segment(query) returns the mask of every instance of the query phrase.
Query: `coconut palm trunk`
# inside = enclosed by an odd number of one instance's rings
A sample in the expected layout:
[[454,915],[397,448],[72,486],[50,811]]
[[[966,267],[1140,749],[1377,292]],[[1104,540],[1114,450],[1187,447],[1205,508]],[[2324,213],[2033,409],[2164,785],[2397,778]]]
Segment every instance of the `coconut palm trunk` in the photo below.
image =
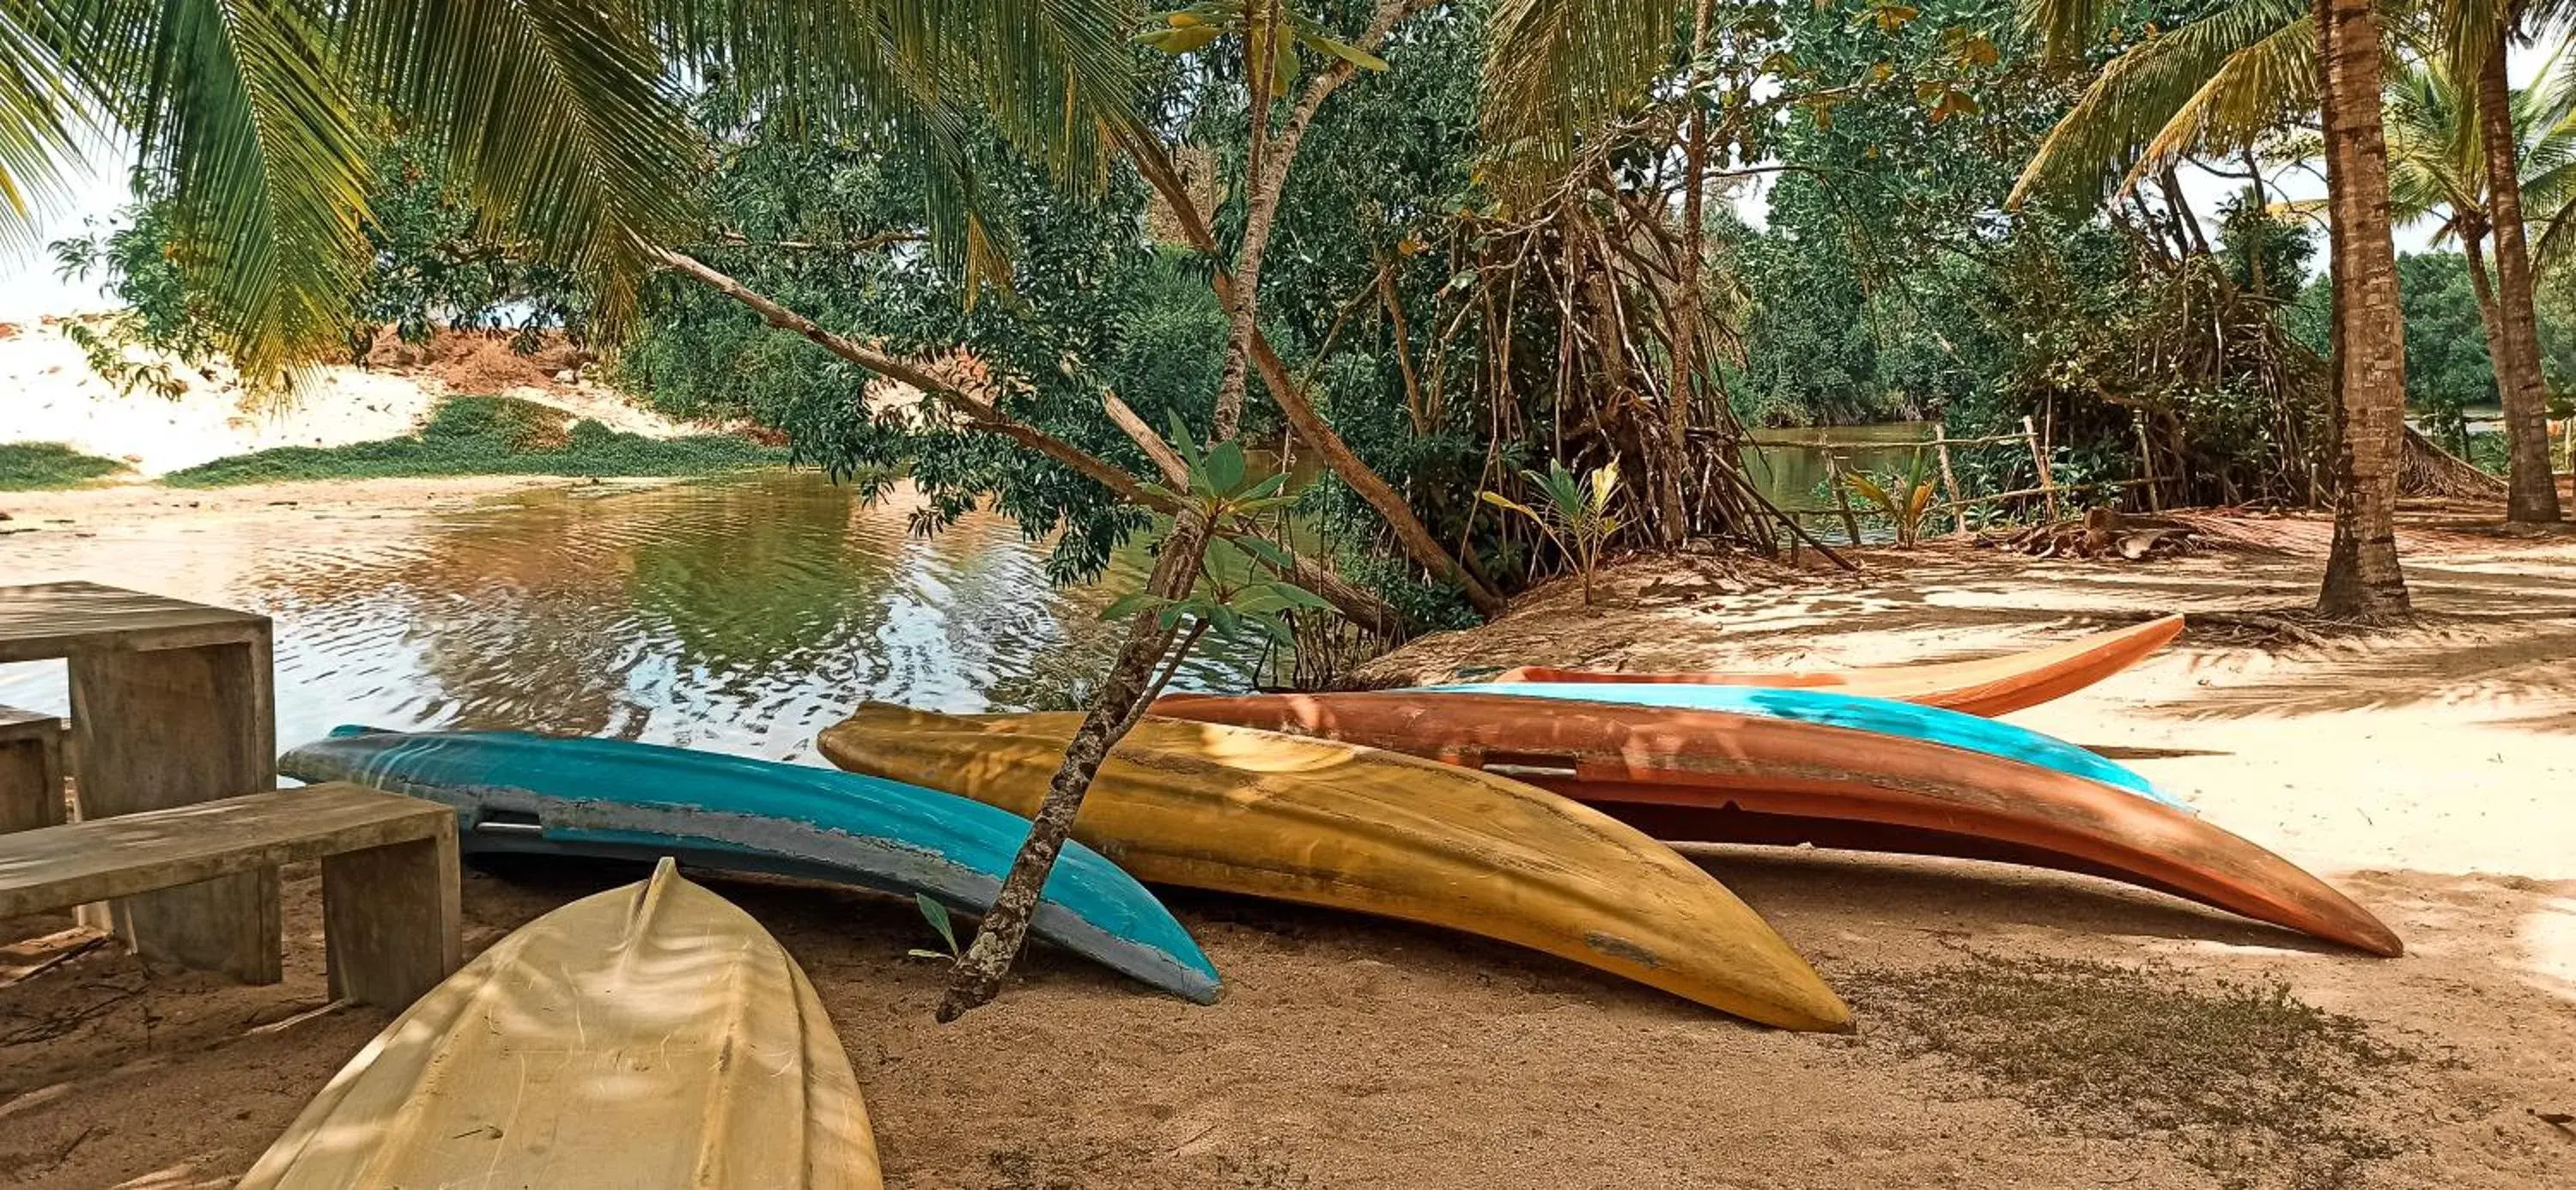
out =
[[2382,40],[2370,0],[2314,0],[2332,232],[2336,369],[2334,534],[2317,610],[2339,618],[2374,619],[2403,615],[2410,605],[2394,537],[2394,516],[2404,425],[2404,346],[2390,213],[2387,153],[2381,116]]
[[2476,80],[2476,109],[2489,199],[2488,212],[2495,241],[2497,337],[2490,343],[2504,416],[2510,464],[2508,521],[2527,523],[2558,521],[2561,514],[2549,457],[2546,390],[2541,371],[2535,311],[2535,286],[2522,211],[2519,144],[2507,76],[2506,33],[2510,21],[2498,18],[2482,54]]
[[[2501,358],[2504,335],[2497,299],[2491,280],[2484,244],[2487,234],[2482,224],[2472,224],[2465,222],[2459,233],[2473,295],[2478,307],[2484,341],[2487,345],[2491,364]],[[2450,447],[2465,460],[2471,450],[2463,418]],[[2502,385],[2502,369],[2497,368],[2500,392]]]

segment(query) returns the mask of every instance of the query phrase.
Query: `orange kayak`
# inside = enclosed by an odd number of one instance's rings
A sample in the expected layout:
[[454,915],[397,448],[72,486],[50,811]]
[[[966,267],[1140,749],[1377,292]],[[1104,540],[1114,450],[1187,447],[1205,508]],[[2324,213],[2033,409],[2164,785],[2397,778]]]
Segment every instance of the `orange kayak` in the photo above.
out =
[[2051,646],[1982,660],[1828,670],[1769,672],[1628,673],[1527,665],[1504,671],[1490,680],[1505,682],[1668,683],[1832,690],[1841,693],[1919,703],[1989,717],[2043,703],[2097,683],[2137,663],[2177,637],[2184,628],[2184,616],[2172,615],[2129,628],[2095,634]]
[[1820,724],[1726,712],[1455,693],[1367,692],[1317,695],[1167,696],[1153,706],[1156,715],[1313,735],[1491,771],[1564,794],[1669,841],[1797,844],[1996,860],[2094,875],[2165,892],[2386,957],[2402,953],[2402,941],[2374,916],[2301,868],[2186,811],[2052,769],[1919,740]]

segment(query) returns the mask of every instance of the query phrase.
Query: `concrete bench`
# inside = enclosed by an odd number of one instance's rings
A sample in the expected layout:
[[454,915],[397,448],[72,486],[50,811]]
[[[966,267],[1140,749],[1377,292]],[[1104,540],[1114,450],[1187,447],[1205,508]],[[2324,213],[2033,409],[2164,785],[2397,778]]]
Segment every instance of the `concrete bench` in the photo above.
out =
[[[0,587],[0,663],[63,659],[66,669],[72,730],[68,748],[77,790],[76,818],[91,821],[275,788],[272,623],[262,615],[81,582]],[[145,956],[220,971],[254,984],[279,980],[278,889],[274,871],[263,869],[120,901],[83,920],[109,926]]]
[[451,973],[461,960],[458,851],[454,811],[442,805],[346,784],[328,784],[242,796],[0,835],[0,919],[138,895],[251,873],[269,874],[284,864],[320,859],[330,994],[399,1010]]
[[57,718],[0,705],[0,834],[60,824],[65,819],[65,772],[63,756],[64,723]]

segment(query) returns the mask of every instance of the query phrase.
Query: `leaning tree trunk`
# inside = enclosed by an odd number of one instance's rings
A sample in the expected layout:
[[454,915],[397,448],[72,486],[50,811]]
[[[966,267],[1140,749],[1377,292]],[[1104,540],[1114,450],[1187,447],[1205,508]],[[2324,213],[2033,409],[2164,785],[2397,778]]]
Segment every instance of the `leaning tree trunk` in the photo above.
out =
[[2326,615],[2364,620],[2403,614],[2409,602],[2395,543],[2394,516],[2404,429],[2404,350],[2390,214],[2386,148],[2380,108],[2382,43],[2371,0],[2314,0],[2320,46],[2320,102],[2323,109],[2336,288],[2336,497],[2333,538],[2317,610]]
[[[2504,333],[2484,249],[2485,231],[2483,226],[2464,222],[2459,233],[2474,297],[2477,302],[2484,339],[2488,347],[2491,362],[2500,358],[2502,352],[2501,341]],[[2502,370],[2500,366],[2495,368],[2501,385]]]
[[2495,241],[2497,304],[2503,350],[2495,354],[2495,369],[2504,413],[2509,457],[2508,521],[2545,523],[2560,520],[2559,502],[2549,457],[2546,388],[2542,376],[2535,313],[2535,286],[2524,225],[2519,180],[2520,156],[2507,77],[2506,32],[2509,21],[2499,16],[2477,72],[2477,115],[2489,201],[2489,214]]
[[[1155,664],[1172,646],[1153,609],[1137,613],[1109,676],[1095,693],[1033,820],[1032,827],[970,949],[961,957],[936,1015],[944,1023],[993,999],[1021,949],[1040,896],[1102,762],[1141,715]],[[1227,301],[1230,334],[1212,417],[1214,442],[1235,438],[1248,388],[1248,364],[1258,333],[1260,269],[1292,161],[1317,108],[1356,68],[1346,59],[1312,78],[1275,133],[1271,132],[1270,46],[1286,32],[1286,15],[1277,0],[1259,0],[1247,6],[1245,75],[1252,118],[1247,143],[1248,193],[1231,294],[1219,289]],[[1187,511],[1176,517],[1148,589],[1168,600],[1181,600],[1195,583],[1214,527]],[[1369,28],[1356,43],[1361,50],[1374,50],[1397,22],[1425,0],[1379,0]],[[1175,487],[1187,488],[1190,480],[1170,451],[1150,451]]]
[[[1035,815],[1029,832],[966,953],[961,958],[935,1016],[944,1024],[992,1000],[1025,942],[1026,933],[1058,855],[1069,838],[1087,792],[1107,754],[1132,725],[1152,679],[1155,663],[1168,649],[1172,637],[1159,623],[1159,611],[1149,608],[1134,615],[1114,666],[1091,702]],[[1171,600],[1186,598],[1199,572],[1207,541],[1205,526],[1194,516],[1177,517],[1147,589]]]

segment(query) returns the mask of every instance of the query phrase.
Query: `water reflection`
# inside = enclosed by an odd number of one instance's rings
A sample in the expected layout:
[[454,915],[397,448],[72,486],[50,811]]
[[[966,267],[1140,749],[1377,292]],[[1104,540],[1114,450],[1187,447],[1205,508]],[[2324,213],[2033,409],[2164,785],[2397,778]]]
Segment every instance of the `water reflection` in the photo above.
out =
[[[871,507],[811,474],[769,475],[607,494],[537,491],[457,514],[405,519],[273,519],[144,525],[85,539],[57,533],[0,539],[0,570],[12,583],[84,578],[262,611],[276,618],[279,739],[289,745],[351,720],[393,727],[519,728],[648,740],[784,759],[809,757],[813,733],[867,697],[938,710],[1024,709],[1053,703],[1101,669],[1116,640],[1097,610],[1143,577],[1138,552],[1124,552],[1100,587],[1050,591],[1042,551],[1004,517],[978,513],[933,539],[907,536],[905,494]],[[0,666],[0,703],[62,711],[67,704],[59,665]],[[1175,680],[1182,687],[1240,690],[1250,683],[1250,650],[1219,644]]]
[[1745,451],[1749,476],[1768,498],[1784,509],[1834,509],[1832,492],[1824,486],[1830,475],[1828,455],[1840,453],[1847,468],[1873,476],[1891,472],[1905,474],[1920,454],[1923,477],[1937,477],[1937,460],[1924,444],[1932,438],[1934,422],[1899,422],[1860,425],[1752,430]]

